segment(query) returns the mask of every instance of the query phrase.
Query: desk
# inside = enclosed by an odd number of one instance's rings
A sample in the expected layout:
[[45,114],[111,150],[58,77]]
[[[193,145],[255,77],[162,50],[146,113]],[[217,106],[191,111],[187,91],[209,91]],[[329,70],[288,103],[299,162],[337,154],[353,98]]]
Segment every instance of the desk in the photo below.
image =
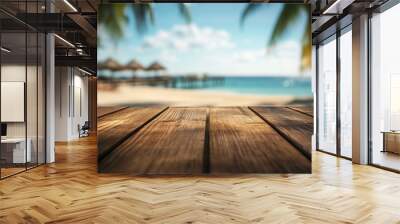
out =
[[390,152],[398,154],[400,154],[400,131],[384,131],[383,134],[383,152]]
[[6,159],[6,163],[20,163],[31,162],[31,145],[32,143],[30,138],[26,139],[28,143],[25,152],[25,138],[4,138],[6,139],[1,139],[1,146],[2,154],[1,152],[2,159]]

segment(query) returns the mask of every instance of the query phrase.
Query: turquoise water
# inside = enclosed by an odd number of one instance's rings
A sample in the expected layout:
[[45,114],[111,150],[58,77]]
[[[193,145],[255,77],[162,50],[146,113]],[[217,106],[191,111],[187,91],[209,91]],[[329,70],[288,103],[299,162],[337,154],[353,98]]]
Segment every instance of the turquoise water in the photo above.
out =
[[197,82],[190,86],[188,86],[183,83],[177,83],[176,88],[189,89],[201,89],[217,91],[225,91],[243,94],[270,95],[268,96],[312,96],[311,87],[311,82],[310,78],[306,77],[247,77],[232,77],[224,77],[224,81],[217,84],[218,83],[213,84],[211,81],[205,85],[201,82]]

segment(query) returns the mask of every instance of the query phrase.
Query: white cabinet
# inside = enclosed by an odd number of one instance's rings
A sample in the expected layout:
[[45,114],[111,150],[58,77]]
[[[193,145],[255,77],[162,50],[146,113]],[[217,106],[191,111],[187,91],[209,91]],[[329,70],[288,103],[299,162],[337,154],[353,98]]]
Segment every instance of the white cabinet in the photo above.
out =
[[25,151],[25,138],[9,138],[5,139],[2,139],[1,142],[2,146],[11,147],[12,151],[12,163],[20,163],[31,162],[32,158],[31,147],[32,147],[32,143],[31,139],[28,138],[26,142],[27,142],[27,146]]

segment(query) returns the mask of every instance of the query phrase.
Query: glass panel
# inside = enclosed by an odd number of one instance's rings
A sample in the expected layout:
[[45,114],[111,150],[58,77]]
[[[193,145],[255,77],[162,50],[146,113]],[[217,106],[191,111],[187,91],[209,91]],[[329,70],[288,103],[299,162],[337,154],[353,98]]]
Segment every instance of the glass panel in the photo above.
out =
[[26,152],[26,133],[25,104],[26,78],[26,34],[24,30],[23,32],[3,32],[1,35],[2,54],[1,61],[1,114],[2,127],[1,154],[2,177],[8,176],[25,170],[26,161],[30,159],[30,151]]
[[347,157],[352,158],[352,34],[351,30],[347,32],[340,37],[340,65],[341,70],[340,75],[340,110],[341,132],[341,155]]
[[318,50],[318,87],[319,91],[318,100],[319,113],[318,124],[318,145],[319,149],[332,153],[336,153],[336,40],[335,39],[325,44],[320,46]]
[[[6,15],[0,12],[1,50],[1,56],[0,60],[1,70],[1,91],[2,95],[1,100],[2,141],[0,145],[0,176],[3,178],[10,175],[45,162],[45,76],[44,72],[45,58],[45,35],[29,29],[25,24]],[[19,16],[23,16],[23,13],[43,13],[45,9],[45,1],[25,1],[1,1],[0,6],[5,9]]]
[[400,5],[397,5],[392,8],[380,14],[375,15],[372,19],[372,57],[371,98],[371,111],[372,163],[393,169],[400,170],[400,105],[399,101],[400,89],[400,65],[398,55],[400,51],[400,45],[398,41],[400,38],[400,33],[393,27],[397,27],[400,20]]
[[[37,166],[38,154],[38,143],[37,139],[38,125],[38,110],[37,106],[38,102],[38,90],[37,86],[38,80],[38,66],[37,68],[38,60],[38,34],[35,30],[27,29],[27,65],[26,96],[26,100],[27,108],[26,106],[27,116],[27,145],[28,155],[29,157],[27,163],[27,167],[30,168]],[[37,1],[32,1],[27,3],[26,13],[38,13],[38,6]],[[37,19],[39,17],[34,17],[30,19],[33,20]]]

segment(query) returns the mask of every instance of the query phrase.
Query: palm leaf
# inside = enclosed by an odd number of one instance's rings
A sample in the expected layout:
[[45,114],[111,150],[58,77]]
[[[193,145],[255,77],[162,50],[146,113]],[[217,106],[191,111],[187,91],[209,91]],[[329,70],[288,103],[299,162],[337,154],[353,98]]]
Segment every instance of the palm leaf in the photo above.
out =
[[102,25],[110,35],[111,37],[116,38],[120,38],[123,34],[123,30],[124,26],[128,19],[125,14],[125,5],[123,4],[105,4],[107,5],[102,5],[100,6],[101,8],[98,15],[99,25]]
[[154,24],[154,18],[153,11],[152,7],[150,3],[140,3],[138,4],[132,4],[131,7],[133,15],[135,18],[135,25],[137,32],[141,34],[147,30],[149,23]]
[[268,42],[268,46],[274,46],[282,37],[285,32],[289,26],[297,22],[298,17],[305,8],[305,7],[295,4],[285,4],[283,7],[281,12],[276,22],[269,41]]
[[190,10],[188,6],[184,3],[180,3],[179,2],[178,7],[180,13],[187,23],[191,23],[192,20]]
[[[267,47],[272,47],[276,45],[282,38],[284,34],[290,26],[296,23],[298,18],[303,11],[307,16],[307,21],[310,21],[311,17],[310,18],[309,6],[305,5],[291,4],[284,4],[282,9],[276,22],[269,40],[267,43]],[[302,47],[301,52],[301,65],[300,69],[303,71],[309,69],[311,66],[311,37],[310,22],[305,23],[304,31],[301,42]],[[249,3],[246,7],[242,13],[240,23],[243,24],[248,16],[256,11],[262,7],[260,6],[266,6],[265,4]]]
[[240,21],[240,25],[243,26],[245,21],[248,17],[248,16],[256,11],[261,8],[262,5],[263,7],[263,4],[255,3],[249,3],[243,11],[241,15]]
[[[302,42],[302,58],[301,69],[302,71],[310,69],[311,67],[312,62],[311,61],[312,55],[311,57],[312,51],[311,31],[311,29],[310,22],[307,22],[304,31]],[[310,21],[311,17],[310,18],[310,13],[308,13],[307,16],[308,21]]]

